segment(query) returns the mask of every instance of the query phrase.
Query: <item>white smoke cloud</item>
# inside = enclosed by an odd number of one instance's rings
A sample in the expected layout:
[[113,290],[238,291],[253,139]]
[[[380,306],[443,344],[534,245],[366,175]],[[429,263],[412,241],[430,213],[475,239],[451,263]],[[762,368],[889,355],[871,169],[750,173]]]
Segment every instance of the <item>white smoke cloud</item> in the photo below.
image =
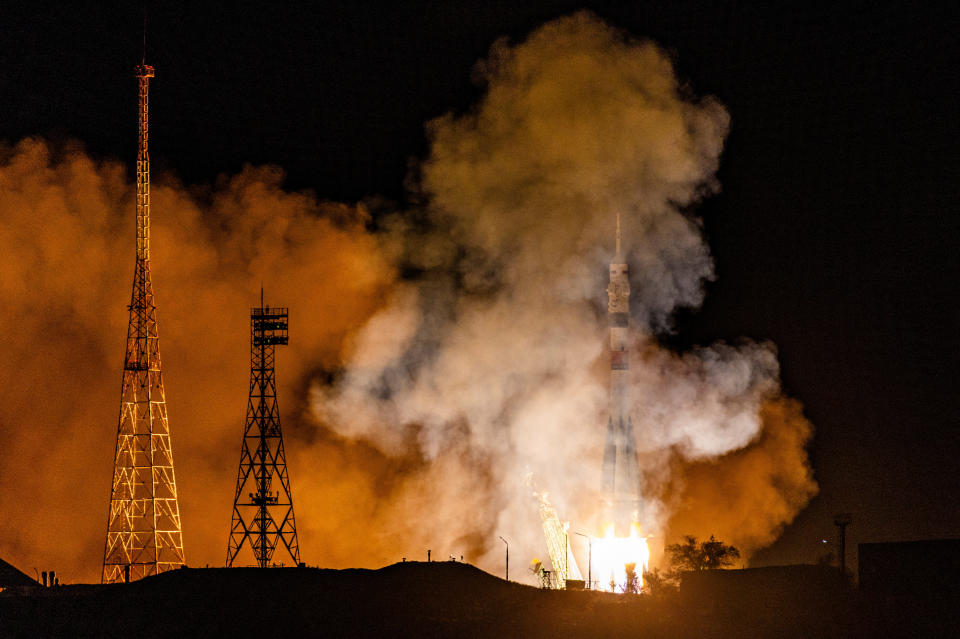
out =
[[707,348],[700,348],[679,356],[657,348],[643,349],[641,360],[635,367],[634,378],[633,413],[643,425],[643,435],[638,442],[638,449],[642,452],[679,446],[688,460],[713,457],[744,447],[757,437],[763,427],[759,412],[763,402],[779,393],[779,366],[773,345],[744,342],[738,347],[720,343]]
[[[667,328],[676,308],[698,306],[714,269],[698,223],[686,209],[717,189],[715,173],[730,117],[714,98],[697,98],[677,80],[669,57],[652,42],[635,40],[586,12],[547,23],[518,45],[498,41],[476,71],[488,87],[483,100],[465,116],[447,115],[428,123],[431,151],[421,170],[433,229],[406,244],[406,258],[428,275],[396,292],[389,305],[360,330],[346,352],[344,373],[335,384],[316,383],[312,402],[318,419],[342,437],[363,439],[389,457],[413,453],[444,468],[441,480],[484,493],[482,516],[465,516],[466,501],[448,496],[420,513],[444,544],[472,537],[480,539],[480,564],[495,567],[501,559],[494,532],[509,535],[521,556],[542,554],[539,524],[523,477],[531,470],[563,516],[588,525],[596,510],[606,418],[606,264],[612,256],[615,213],[622,216],[633,290],[632,311],[638,342],[633,384],[634,416],[639,447],[660,475],[649,483],[645,524],[663,534],[671,511],[656,491],[669,484],[672,455],[688,460],[715,458],[751,445],[764,429],[760,406],[779,395],[777,354],[769,344],[713,345],[678,356],[658,348],[649,336]],[[471,455],[449,458],[450,450],[469,450]]]

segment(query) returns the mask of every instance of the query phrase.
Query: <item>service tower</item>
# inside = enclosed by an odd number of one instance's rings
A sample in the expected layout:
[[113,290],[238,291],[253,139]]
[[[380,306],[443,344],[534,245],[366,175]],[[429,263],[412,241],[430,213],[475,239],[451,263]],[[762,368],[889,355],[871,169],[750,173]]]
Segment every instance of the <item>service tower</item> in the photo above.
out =
[[251,309],[251,372],[246,422],[243,437],[226,563],[231,568],[244,545],[250,546],[257,567],[278,565],[272,561],[276,548],[281,545],[295,566],[300,563],[299,549],[290,484],[282,436],[275,377],[275,346],[288,344],[288,308],[264,306],[262,288],[260,307]]
[[631,524],[637,520],[639,505],[639,481],[637,469],[637,453],[630,410],[629,391],[630,378],[628,345],[629,335],[629,304],[630,290],[626,260],[622,252],[620,218],[618,213],[616,229],[616,253],[610,265],[608,292],[608,312],[610,335],[610,366],[609,417],[603,461],[602,485],[607,515],[606,519],[614,523],[616,536],[629,536]]

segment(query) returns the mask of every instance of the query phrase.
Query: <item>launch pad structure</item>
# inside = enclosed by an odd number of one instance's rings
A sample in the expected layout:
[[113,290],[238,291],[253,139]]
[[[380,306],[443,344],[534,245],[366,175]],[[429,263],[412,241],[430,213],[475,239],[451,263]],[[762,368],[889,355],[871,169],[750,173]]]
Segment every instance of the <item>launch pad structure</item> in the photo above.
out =
[[139,88],[139,131],[137,164],[136,241],[136,258],[123,371],[120,409],[101,582],[106,583],[130,581],[182,566],[184,562],[181,523],[159,349],[156,309],[150,270],[150,174],[148,144],[149,81],[154,75],[154,67],[142,63],[135,70]]
[[561,522],[555,509],[548,499],[546,495],[537,493],[539,504],[539,512],[549,555],[553,569],[552,574],[553,588],[565,588],[567,583],[571,581],[582,581],[582,576],[575,558],[570,550],[569,539],[569,522]]
[[[251,548],[257,567],[271,567],[276,548],[282,545],[295,565],[300,563],[299,549],[290,484],[282,436],[275,377],[275,346],[288,344],[288,309],[264,306],[262,289],[260,307],[251,309],[251,371],[246,423],[242,442],[230,534],[228,542],[226,566],[231,568],[245,544]],[[278,490],[273,489],[275,480]]]

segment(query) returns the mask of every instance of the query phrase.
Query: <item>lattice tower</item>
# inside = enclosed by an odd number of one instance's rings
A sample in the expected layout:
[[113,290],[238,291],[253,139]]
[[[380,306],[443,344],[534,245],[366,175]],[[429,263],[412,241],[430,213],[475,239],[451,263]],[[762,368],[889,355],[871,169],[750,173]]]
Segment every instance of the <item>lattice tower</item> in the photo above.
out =
[[102,576],[103,583],[133,580],[179,567],[184,563],[181,523],[160,357],[155,303],[150,271],[150,177],[148,143],[148,115],[149,79],[154,77],[154,67],[142,64],[135,69],[139,87],[139,132],[137,165],[136,258],[122,381],[121,402]]
[[549,555],[552,563],[555,588],[565,588],[567,580],[582,580],[582,576],[577,563],[569,548],[569,522],[561,522],[555,509],[544,493],[535,494],[539,500],[539,512]]
[[256,565],[260,567],[271,567],[275,550],[281,544],[295,565],[300,563],[299,550],[291,491],[284,450],[275,381],[275,346],[288,344],[288,309],[264,306],[261,290],[261,306],[251,309],[251,373],[246,422],[242,444],[226,563],[229,568],[233,565],[245,544],[251,548]]

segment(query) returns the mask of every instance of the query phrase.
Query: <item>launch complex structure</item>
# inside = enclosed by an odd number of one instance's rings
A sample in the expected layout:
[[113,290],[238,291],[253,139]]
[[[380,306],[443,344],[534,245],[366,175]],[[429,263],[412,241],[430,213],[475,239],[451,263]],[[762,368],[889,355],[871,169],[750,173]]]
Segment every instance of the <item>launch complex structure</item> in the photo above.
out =
[[264,306],[262,288],[260,307],[251,309],[251,371],[246,423],[242,443],[226,562],[227,567],[233,566],[245,543],[250,546],[258,567],[270,567],[278,545],[282,545],[296,566],[300,561],[299,549],[290,484],[282,436],[274,366],[276,345],[288,345],[288,309]]
[[[122,380],[121,400],[101,583],[127,582],[181,567],[185,564],[178,496],[160,358],[156,308],[150,269],[150,170],[148,144],[149,83],[156,71],[144,61],[134,69],[138,82],[138,151],[136,169],[136,257]],[[251,547],[257,566],[270,566],[277,546],[282,545],[296,566],[300,559],[289,478],[281,432],[274,371],[274,346],[288,344],[288,309],[264,307],[261,288],[261,305],[251,311],[251,375],[247,414],[236,489],[226,565],[232,566],[244,545]]]
[[149,80],[154,76],[154,68],[144,62],[135,69],[139,87],[136,226],[136,257],[123,370],[120,411],[101,582],[106,583],[129,581],[183,566],[184,558],[181,523],[159,349],[156,308],[150,270],[150,171],[148,145]]
[[[123,370],[121,398],[101,581],[105,583],[128,582],[185,565],[178,496],[160,358],[156,308],[150,269],[150,170],[148,144],[149,82],[156,72],[144,61],[134,69],[138,82],[138,133],[136,223],[136,257]],[[299,546],[279,415],[274,367],[276,346],[288,344],[288,310],[264,305],[262,288],[260,306],[251,310],[251,373],[247,412],[225,565],[232,566],[244,546],[251,548],[257,566],[271,567],[277,547],[283,548],[295,565],[300,564]],[[602,467],[602,486],[605,520],[613,525],[611,540],[633,534],[640,506],[636,448],[629,406],[629,271],[621,246],[620,219],[617,215],[616,252],[610,266],[608,293],[610,365],[609,415]],[[545,495],[541,495],[540,515],[557,583],[583,580],[569,549],[569,523],[562,523]]]

